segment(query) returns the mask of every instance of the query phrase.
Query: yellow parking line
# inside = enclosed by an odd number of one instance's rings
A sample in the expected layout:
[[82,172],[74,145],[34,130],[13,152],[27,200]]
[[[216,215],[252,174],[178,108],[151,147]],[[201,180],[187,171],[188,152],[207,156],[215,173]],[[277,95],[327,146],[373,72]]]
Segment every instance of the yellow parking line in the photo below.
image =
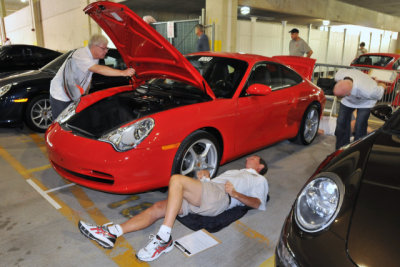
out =
[[262,263],[259,267],[274,267],[275,265],[275,255],[272,256]]
[[31,133],[30,135],[29,133],[30,138],[34,141],[41,151],[47,156],[47,151],[44,138],[39,135],[40,134],[35,133]]
[[256,231],[252,229],[243,223],[238,220],[234,223],[234,226],[238,231],[242,233],[246,236],[251,239],[254,239],[259,242],[263,244],[266,248],[269,247],[270,243],[269,239]]
[[[119,266],[149,266],[147,263],[139,261],[135,256],[136,252],[127,240],[121,235],[116,243],[114,248],[111,250],[102,249],[103,252],[109,257]],[[101,211],[98,209],[94,203],[83,190],[80,186],[75,186],[70,188],[71,191],[80,204],[90,216],[95,223],[95,224],[100,225],[110,221],[107,217],[103,215]],[[30,136],[35,143],[39,146],[43,153],[47,154],[43,138],[36,134],[31,134]],[[60,211],[66,218],[71,218],[75,225],[77,225],[80,216],[75,213],[71,213],[70,211],[61,208]],[[62,207],[69,207],[63,203]],[[101,247],[97,245],[99,248]]]
[[26,170],[30,173],[32,173],[44,170],[51,168],[51,165],[49,164],[35,168],[30,169]]

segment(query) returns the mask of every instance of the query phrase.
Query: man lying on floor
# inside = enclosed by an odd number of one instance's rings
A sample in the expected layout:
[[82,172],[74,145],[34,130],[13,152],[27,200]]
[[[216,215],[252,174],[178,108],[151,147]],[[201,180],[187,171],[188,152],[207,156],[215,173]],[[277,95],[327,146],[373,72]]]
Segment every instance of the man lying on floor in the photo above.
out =
[[177,215],[184,216],[190,213],[193,213],[205,216],[216,216],[229,209],[240,205],[244,205],[261,210],[265,210],[268,191],[268,183],[264,176],[268,169],[265,161],[258,156],[251,156],[246,159],[246,169],[227,171],[210,181],[202,176],[209,177],[208,171],[204,170],[197,172],[197,179],[192,178],[181,175],[173,175],[170,180],[168,194],[168,199],[154,203],[154,205],[120,225],[116,224],[108,223],[102,226],[93,225],[80,221],[78,225],[81,233],[90,239],[94,240],[105,248],[113,248],[117,237],[127,233],[143,229],[151,225],[159,219],[164,217],[164,220],[157,234],[150,236],[151,241],[136,254],[137,258],[143,261],[152,261],[158,258],[161,254],[169,252],[173,249],[173,243],[171,235],[171,231]]

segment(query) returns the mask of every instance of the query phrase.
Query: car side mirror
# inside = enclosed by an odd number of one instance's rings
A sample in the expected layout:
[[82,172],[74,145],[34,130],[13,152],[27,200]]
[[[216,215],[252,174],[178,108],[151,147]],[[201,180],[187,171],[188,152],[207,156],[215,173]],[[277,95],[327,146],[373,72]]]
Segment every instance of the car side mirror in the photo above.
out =
[[378,105],[372,108],[371,110],[371,114],[380,119],[384,121],[386,121],[390,119],[392,115],[393,111],[391,106],[381,104],[383,105]]
[[271,87],[267,86],[268,85],[258,84],[253,84],[249,86],[249,87],[246,91],[247,94],[252,95],[261,96],[265,96],[269,95],[272,91]]

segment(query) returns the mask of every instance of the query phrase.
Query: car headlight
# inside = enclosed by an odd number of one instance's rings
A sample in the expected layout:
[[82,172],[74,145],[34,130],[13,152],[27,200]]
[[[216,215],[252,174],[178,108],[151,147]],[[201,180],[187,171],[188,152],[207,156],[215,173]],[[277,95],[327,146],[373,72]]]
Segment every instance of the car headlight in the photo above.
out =
[[13,84],[7,84],[1,87],[0,88],[0,97],[1,97],[5,94],[11,89],[12,85]]
[[116,150],[121,152],[129,150],[135,147],[141,143],[141,141],[149,135],[155,124],[154,120],[151,118],[145,118],[145,119],[138,121],[133,124],[113,131],[103,136],[98,140],[102,141],[107,142],[113,145]]
[[303,231],[311,233],[318,232],[328,227],[336,217],[342,204],[345,191],[344,186],[340,178],[336,174],[328,172],[321,173],[304,187],[297,199],[295,205],[295,219],[297,224]]
[[62,124],[69,120],[74,114],[75,116],[75,110],[78,104],[78,102],[72,102],[68,107],[63,110],[55,120],[56,123]]

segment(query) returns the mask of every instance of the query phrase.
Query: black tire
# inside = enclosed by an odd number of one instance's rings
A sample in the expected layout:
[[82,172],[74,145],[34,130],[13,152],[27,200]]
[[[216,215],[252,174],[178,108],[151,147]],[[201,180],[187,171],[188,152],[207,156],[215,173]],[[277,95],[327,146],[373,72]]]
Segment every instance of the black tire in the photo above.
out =
[[[203,130],[198,130],[189,135],[181,144],[175,156],[172,168],[172,174],[180,174],[185,175],[191,177],[196,177],[196,171],[203,169],[208,169],[211,177],[215,177],[218,171],[221,153],[219,144],[216,138],[211,134]],[[208,150],[206,155],[202,155],[206,149]]]
[[317,135],[319,126],[320,118],[320,111],[317,105],[315,104],[311,104],[307,109],[304,115],[303,116],[299,131],[296,137],[291,140],[292,141],[296,143],[304,145],[308,145],[312,143]]
[[28,102],[25,113],[25,121],[29,128],[37,132],[45,132],[48,127],[53,121],[51,111],[49,96],[44,94],[40,95],[34,97],[33,99]]

